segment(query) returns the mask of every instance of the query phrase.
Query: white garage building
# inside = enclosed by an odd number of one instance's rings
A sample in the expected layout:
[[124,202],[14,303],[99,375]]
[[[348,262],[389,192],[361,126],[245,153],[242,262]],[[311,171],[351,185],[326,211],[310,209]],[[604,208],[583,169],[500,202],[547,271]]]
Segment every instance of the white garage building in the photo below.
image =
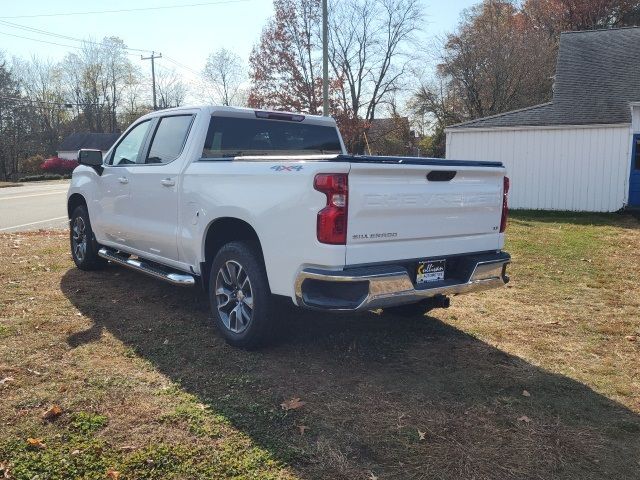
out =
[[611,212],[628,206],[640,207],[640,28],[618,29],[562,33],[560,42],[552,102],[493,116],[482,118],[449,127],[446,131],[446,157],[451,159],[503,161],[511,180],[510,203],[511,208]]

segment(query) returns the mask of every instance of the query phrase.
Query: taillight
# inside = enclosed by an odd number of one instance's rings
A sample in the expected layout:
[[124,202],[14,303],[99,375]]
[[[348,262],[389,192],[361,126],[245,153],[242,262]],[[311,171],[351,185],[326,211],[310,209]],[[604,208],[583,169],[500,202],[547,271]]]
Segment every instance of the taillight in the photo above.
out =
[[317,215],[317,238],[319,242],[329,244],[346,245],[347,225],[348,195],[348,175],[344,173],[336,173],[334,174],[317,174],[314,179],[314,188],[319,191],[326,194],[326,205]]
[[502,212],[500,228],[501,233],[505,232],[507,224],[508,214],[508,195],[510,183],[509,178],[505,176],[503,180],[503,195]]

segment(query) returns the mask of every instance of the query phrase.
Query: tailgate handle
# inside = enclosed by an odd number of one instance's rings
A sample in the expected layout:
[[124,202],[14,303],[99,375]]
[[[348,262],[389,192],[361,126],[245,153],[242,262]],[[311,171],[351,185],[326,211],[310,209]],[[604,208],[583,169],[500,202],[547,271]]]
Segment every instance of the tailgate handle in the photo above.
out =
[[457,171],[441,170],[435,170],[430,172],[426,175],[427,181],[449,181],[453,179],[456,175]]

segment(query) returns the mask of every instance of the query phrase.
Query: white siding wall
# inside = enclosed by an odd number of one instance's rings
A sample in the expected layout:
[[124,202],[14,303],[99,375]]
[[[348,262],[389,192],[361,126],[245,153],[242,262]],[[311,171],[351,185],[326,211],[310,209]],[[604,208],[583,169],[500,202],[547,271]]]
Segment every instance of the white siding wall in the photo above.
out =
[[[77,161],[78,157],[78,150],[74,150],[76,151],[58,151],[57,154],[58,157],[67,160],[73,160]],[[108,151],[102,151],[103,157],[104,157],[107,152]]]
[[627,202],[630,161],[631,129],[628,125],[590,127],[495,129],[468,129],[447,131],[446,159],[501,161],[506,165],[511,182],[509,202],[512,208],[529,209],[611,212],[621,209]]
[[67,160],[77,160],[78,154],[77,156],[78,151],[59,151],[58,153],[58,157]]

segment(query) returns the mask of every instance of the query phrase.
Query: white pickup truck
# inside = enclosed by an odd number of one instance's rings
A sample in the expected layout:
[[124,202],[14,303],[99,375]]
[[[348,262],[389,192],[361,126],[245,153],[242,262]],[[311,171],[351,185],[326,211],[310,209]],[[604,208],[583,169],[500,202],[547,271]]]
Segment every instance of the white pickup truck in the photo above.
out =
[[68,194],[71,252],[78,269],[97,269],[109,262],[129,267],[177,285],[189,286],[199,283],[208,294],[215,323],[229,344],[249,348],[265,341],[273,328],[273,296],[289,297],[295,305],[319,310],[352,312],[380,308],[402,314],[417,314],[450,304],[447,296],[504,286],[509,255],[502,251],[507,214],[508,181],[502,163],[348,155],[332,118],[237,108],[211,106],[163,110],[146,115],[132,124],[104,157],[100,151],[81,149]]

